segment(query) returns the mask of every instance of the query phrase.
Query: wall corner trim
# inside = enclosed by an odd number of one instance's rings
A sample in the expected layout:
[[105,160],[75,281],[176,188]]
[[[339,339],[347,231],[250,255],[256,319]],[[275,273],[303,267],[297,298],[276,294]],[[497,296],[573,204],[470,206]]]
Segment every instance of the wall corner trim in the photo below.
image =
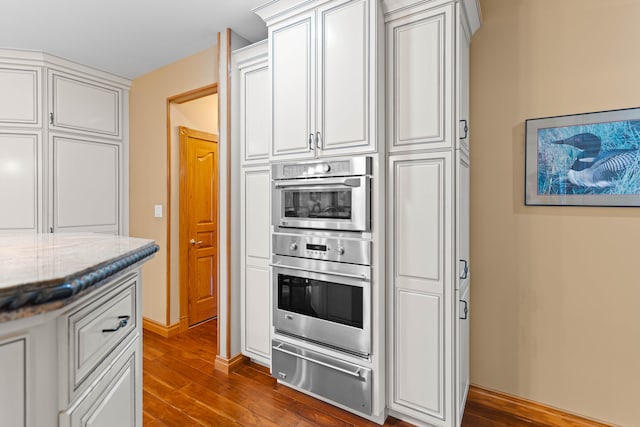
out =
[[180,324],[178,323],[171,325],[164,325],[156,321],[147,318],[143,318],[143,329],[152,332],[161,336],[165,338],[169,338],[179,334],[180,332]]
[[230,359],[225,359],[217,355],[215,361],[215,369],[224,373],[228,375],[238,369],[243,365],[247,364],[250,359],[242,354],[238,354]]

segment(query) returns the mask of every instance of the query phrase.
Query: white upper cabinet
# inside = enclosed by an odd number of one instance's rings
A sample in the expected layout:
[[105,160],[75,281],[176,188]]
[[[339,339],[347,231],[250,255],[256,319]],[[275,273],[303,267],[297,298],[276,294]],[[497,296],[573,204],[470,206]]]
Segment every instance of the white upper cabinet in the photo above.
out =
[[42,195],[40,165],[41,151],[40,134],[35,132],[31,133],[24,132],[18,133],[0,132],[0,200],[4,208],[0,210],[0,232],[19,231],[37,231],[41,220],[42,208],[40,200]]
[[388,133],[388,151],[393,152],[421,149],[437,149],[453,147],[453,73],[454,5],[451,3],[446,5],[399,18],[390,20],[387,24],[387,65],[388,115],[387,119]]
[[274,28],[269,28],[269,38],[271,46],[272,104],[272,156],[277,157],[294,157],[298,158],[313,157],[315,153],[315,51],[314,47],[315,35],[315,12],[283,23]]
[[49,74],[50,95],[49,106],[49,129],[97,134],[104,137],[122,138],[122,120],[121,115],[122,89],[86,79],[52,70]]
[[309,158],[317,156],[370,152],[376,150],[375,131],[375,76],[375,37],[373,41],[371,27],[375,25],[375,11],[369,0],[338,0],[325,3],[318,7],[269,26],[272,96],[272,157],[277,158]]
[[0,232],[27,232],[88,231],[123,234],[128,234],[128,188],[126,168],[128,164],[128,80],[39,52],[0,49],[0,191],[0,201],[12,208],[0,210]]
[[239,79],[239,89],[240,93],[239,102],[240,130],[241,158],[244,165],[267,163],[269,158],[270,148],[270,75],[268,65],[268,47],[266,40],[233,52],[233,60],[238,67],[239,73],[235,74]]
[[459,123],[460,128],[457,140],[457,147],[469,152],[470,133],[469,114],[469,108],[470,64],[469,49],[470,37],[465,27],[461,26],[459,30],[458,45],[458,50],[459,56],[458,60],[459,66],[459,78],[458,83],[459,87],[458,91],[459,95],[458,105]]
[[39,127],[41,123],[40,107],[41,103],[41,73],[40,68],[17,65],[12,65],[0,64],[0,125],[7,126],[30,126]]

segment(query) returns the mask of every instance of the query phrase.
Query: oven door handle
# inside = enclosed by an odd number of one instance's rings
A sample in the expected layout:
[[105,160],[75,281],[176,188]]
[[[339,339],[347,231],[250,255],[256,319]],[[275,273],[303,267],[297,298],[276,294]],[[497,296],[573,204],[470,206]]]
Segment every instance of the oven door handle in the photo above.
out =
[[276,350],[289,355],[329,368],[357,378],[364,381],[366,379],[361,376],[360,371],[361,368],[356,369],[356,371],[351,371],[328,363],[318,360],[314,358],[297,353],[286,349],[281,347],[285,344],[280,342],[277,346],[272,346],[272,349]]
[[330,275],[349,278],[365,281],[367,281],[370,279],[364,274],[352,274],[339,272],[329,271],[325,271],[311,270],[304,268],[288,265],[280,263],[271,263],[270,266],[275,267],[279,267],[288,269],[308,272],[313,273]]
[[323,181],[319,182],[299,182],[301,181],[293,182],[275,182],[275,189],[290,188],[305,188],[311,189],[316,188],[320,188],[328,186],[333,186],[349,188],[355,188],[360,187],[361,178],[329,178],[321,180]]

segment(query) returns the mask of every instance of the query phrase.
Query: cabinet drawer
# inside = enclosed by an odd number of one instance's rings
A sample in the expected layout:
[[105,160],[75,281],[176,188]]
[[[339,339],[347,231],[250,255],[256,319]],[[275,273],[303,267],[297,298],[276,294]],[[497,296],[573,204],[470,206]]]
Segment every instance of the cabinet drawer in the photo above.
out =
[[136,298],[137,275],[123,279],[121,285],[116,285],[116,289],[81,307],[68,315],[67,320],[69,363],[69,383],[70,401],[81,387],[84,381],[93,376],[99,365],[105,361],[114,351],[137,327]]
[[79,399],[66,411],[60,414],[60,427],[90,427],[99,426],[142,427],[141,418],[141,411],[139,407],[142,403],[137,388],[141,388],[140,377],[139,341],[137,339],[130,343],[108,369],[98,383],[86,394]]

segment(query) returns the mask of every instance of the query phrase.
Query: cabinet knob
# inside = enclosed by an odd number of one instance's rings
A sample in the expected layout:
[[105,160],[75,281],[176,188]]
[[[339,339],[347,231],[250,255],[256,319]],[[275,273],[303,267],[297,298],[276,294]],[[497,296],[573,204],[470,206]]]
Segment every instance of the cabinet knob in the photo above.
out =
[[342,247],[338,247],[336,250],[337,254],[339,255],[343,255],[345,253],[345,249]]
[[296,242],[292,242],[290,245],[290,250],[294,251],[297,250],[298,246]]

